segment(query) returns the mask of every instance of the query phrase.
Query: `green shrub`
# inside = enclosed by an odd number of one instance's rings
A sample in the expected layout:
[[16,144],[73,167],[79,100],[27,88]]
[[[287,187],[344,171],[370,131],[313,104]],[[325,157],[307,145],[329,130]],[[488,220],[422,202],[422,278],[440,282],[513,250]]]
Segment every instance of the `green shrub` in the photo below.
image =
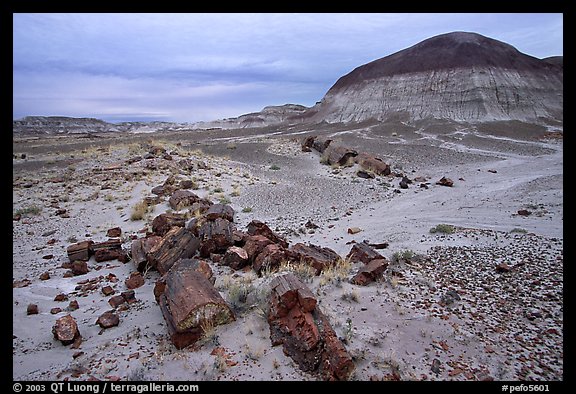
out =
[[436,233],[451,234],[455,232],[455,230],[454,226],[447,224],[438,224],[438,225],[430,229],[430,233]]

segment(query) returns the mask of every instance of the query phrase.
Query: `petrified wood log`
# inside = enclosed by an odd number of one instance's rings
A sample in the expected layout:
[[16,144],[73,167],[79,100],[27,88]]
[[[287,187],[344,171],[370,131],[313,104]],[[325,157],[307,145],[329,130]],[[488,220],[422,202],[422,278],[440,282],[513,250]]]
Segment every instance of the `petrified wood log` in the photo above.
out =
[[364,286],[368,284],[373,282],[382,276],[388,265],[388,261],[385,259],[374,259],[360,269],[356,275],[352,278],[351,282],[358,285]]
[[[175,272],[189,270],[194,270],[201,273],[209,280],[211,284],[215,284],[215,278],[209,264],[206,261],[194,258],[190,259],[187,258],[176,261],[170,270]],[[166,274],[156,281],[153,292],[156,300],[158,303],[160,295],[164,293],[166,286]]]
[[187,206],[189,206],[201,199],[195,194],[188,190],[176,190],[169,199],[169,204],[171,208],[175,210],[179,210]]
[[247,229],[248,234],[253,235],[262,235],[269,239],[273,242],[278,244],[286,249],[288,246],[288,242],[283,238],[272,231],[266,224],[262,222],[257,220],[253,220],[248,224]]
[[223,252],[230,246],[234,245],[234,239],[233,234],[236,229],[234,224],[225,219],[217,218],[213,221],[206,221],[198,230],[199,239],[201,240],[200,255],[203,257],[209,257],[211,253],[216,253]]
[[213,221],[219,218],[225,219],[231,222],[235,221],[234,220],[234,212],[233,208],[229,205],[221,204],[212,204],[204,214],[205,218],[210,221]]
[[340,257],[336,252],[329,248],[322,247],[311,244],[307,245],[298,242],[297,244],[293,245],[290,250],[295,254],[295,258],[306,264],[312,266],[316,271],[316,275],[320,275],[323,269],[327,267],[336,265]]
[[82,241],[71,245],[67,247],[67,254],[71,263],[77,260],[88,261],[90,257],[91,253],[90,248],[94,242],[91,240],[85,240],[87,241]]
[[172,213],[164,213],[155,217],[152,223],[152,232],[159,236],[163,236],[173,227],[185,227],[186,219],[185,214]]
[[344,166],[348,164],[350,159],[352,159],[358,155],[358,152],[354,150],[341,146],[330,145],[326,150],[324,154],[329,165],[335,165]]
[[223,264],[228,266],[235,270],[238,270],[248,265],[249,260],[248,259],[248,254],[245,249],[235,246],[230,246],[227,250],[223,258]]
[[270,337],[273,346],[282,344],[284,353],[292,358],[303,371],[319,373],[325,380],[348,380],[354,369],[354,365],[350,356],[342,343],[337,337],[330,325],[328,320],[317,307],[317,302],[312,292],[291,273],[274,278],[271,283],[270,304],[268,319],[270,327]]
[[188,258],[193,256],[200,246],[200,240],[186,229],[182,227],[173,227],[162,239],[162,240],[152,247],[147,256],[148,263],[159,271],[163,276],[177,260],[181,258]]
[[353,246],[347,256],[352,262],[361,262],[367,265],[371,261],[375,259],[383,259],[385,258],[367,244],[362,242],[363,243],[358,243]]
[[154,235],[147,237],[134,240],[131,245],[131,255],[137,270],[140,272],[144,272],[148,263],[147,255],[152,249],[152,248],[162,240],[162,237]]
[[61,341],[63,345],[68,345],[74,342],[80,335],[77,324],[74,318],[70,315],[67,315],[58,319],[52,329],[53,334],[55,339]]

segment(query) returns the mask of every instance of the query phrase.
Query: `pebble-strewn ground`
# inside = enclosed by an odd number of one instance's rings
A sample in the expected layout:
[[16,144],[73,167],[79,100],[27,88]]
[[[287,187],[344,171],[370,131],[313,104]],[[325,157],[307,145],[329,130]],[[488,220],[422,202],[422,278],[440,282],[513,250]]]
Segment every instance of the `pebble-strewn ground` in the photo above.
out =
[[[313,380],[317,377],[302,372],[280,347],[270,346],[268,325],[262,313],[261,292],[272,279],[210,263],[217,278],[215,285],[227,302],[233,301],[233,286],[243,286],[250,291],[246,303],[236,306],[237,321],[217,328],[207,340],[190,349],[176,350],[169,342],[164,321],[151,291],[159,273],[146,272],[144,286],[135,289],[137,302],[119,311],[120,325],[103,331],[95,322],[110,306],[101,289],[110,285],[118,294],[127,289],[124,282],[135,269],[132,263],[88,261],[89,273],[65,279],[66,246],[81,240],[105,241],[108,228],[121,227],[123,247],[130,251],[131,238],[142,236],[155,216],[169,209],[166,197],[141,219],[131,220],[133,207],[170,176],[195,182],[193,192],[217,202],[230,203],[236,212],[235,223],[242,230],[253,219],[263,220],[292,243],[303,242],[330,248],[345,258],[354,242],[390,243],[379,252],[391,262],[382,279],[363,288],[347,281],[360,267],[354,264],[340,278],[326,275],[314,277],[298,272],[315,294],[321,308],[355,360],[357,380],[563,380],[563,257],[562,142],[508,138],[503,146],[498,140],[460,133],[432,136],[430,131],[393,135],[376,130],[335,130],[332,137],[341,143],[356,143],[355,149],[380,152],[393,169],[393,175],[364,180],[355,176],[357,168],[334,168],[320,164],[318,153],[302,153],[298,142],[306,131],[300,130],[271,137],[253,130],[246,134],[219,131],[217,141],[205,133],[183,136],[148,135],[80,141],[72,138],[15,140],[13,176],[13,378],[20,380],[48,379],[197,380]],[[77,350],[55,341],[51,329],[56,319],[69,312],[77,321],[84,341]],[[163,146],[171,156],[129,161],[133,157],[146,155],[151,145]],[[415,181],[408,189],[399,189],[400,175],[425,178],[428,188]],[[430,228],[442,223],[454,224],[454,234],[430,233]],[[435,185],[443,175],[455,181],[454,188]],[[38,315],[26,315],[30,302],[38,305]],[[523,208],[532,212],[527,217],[516,213]],[[349,227],[358,227],[361,232],[349,234]],[[70,308],[71,301],[78,301],[79,309]],[[57,294],[64,294],[65,301],[55,301]]]

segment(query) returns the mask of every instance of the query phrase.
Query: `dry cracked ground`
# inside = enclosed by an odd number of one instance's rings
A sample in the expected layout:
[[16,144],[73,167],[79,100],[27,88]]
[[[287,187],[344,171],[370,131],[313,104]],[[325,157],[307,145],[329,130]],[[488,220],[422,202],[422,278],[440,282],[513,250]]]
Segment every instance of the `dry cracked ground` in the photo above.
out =
[[[234,207],[236,227],[243,230],[253,218],[265,222],[291,243],[302,242],[330,248],[344,258],[356,242],[387,243],[387,247],[377,251],[391,263],[380,279],[364,287],[349,283],[362,264],[346,264],[317,276],[303,268],[286,264],[281,270],[293,270],[315,294],[319,306],[355,361],[354,380],[563,380],[563,149],[561,140],[491,134],[462,130],[446,133],[403,131],[384,134],[378,128],[330,129],[324,134],[343,144],[376,154],[392,166],[392,175],[366,179],[356,176],[357,167],[326,166],[316,152],[301,152],[300,141],[315,131],[301,129],[272,133],[255,130],[122,136],[111,134],[99,138],[55,137],[13,139],[13,380],[318,380],[319,376],[303,372],[278,346],[272,347],[266,316],[266,288],[278,272],[266,272],[259,278],[251,269],[236,271],[210,262],[216,278],[215,287],[236,313],[235,322],[215,327],[195,345],[177,351],[172,344],[152,289],[160,274],[152,270],[145,272],[143,285],[135,289],[136,302],[118,307],[119,325],[104,330],[95,321],[111,307],[102,289],[109,285],[116,295],[127,290],[125,281],[136,268],[132,262],[88,260],[88,273],[76,276],[66,275],[67,246],[82,240],[106,241],[108,228],[120,227],[123,248],[129,252],[132,240],[146,234],[154,217],[171,209],[165,198],[143,210],[141,201],[170,177],[177,182],[188,181],[194,194]],[[52,329],[57,319],[67,314],[75,318],[83,341],[67,347],[53,337]],[[452,188],[435,184],[443,176],[454,180]],[[413,181],[406,189],[398,187],[403,175]],[[148,154],[155,145],[164,148],[167,154]],[[37,305],[37,313],[28,314],[29,304]]]

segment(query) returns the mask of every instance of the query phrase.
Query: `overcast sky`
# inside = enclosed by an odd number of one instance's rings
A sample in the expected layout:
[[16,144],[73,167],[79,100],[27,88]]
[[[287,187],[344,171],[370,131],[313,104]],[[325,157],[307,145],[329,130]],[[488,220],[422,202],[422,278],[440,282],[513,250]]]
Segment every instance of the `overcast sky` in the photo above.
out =
[[151,120],[189,122],[227,118],[261,110],[264,106],[293,103],[313,106],[338,79],[358,66],[404,49],[432,36],[453,31],[476,32],[512,45],[522,52],[539,58],[563,55],[563,14],[540,14],[284,14],[47,14],[13,14],[13,118],[17,119],[29,115],[55,115],[98,118],[113,122],[134,120],[147,121]]

